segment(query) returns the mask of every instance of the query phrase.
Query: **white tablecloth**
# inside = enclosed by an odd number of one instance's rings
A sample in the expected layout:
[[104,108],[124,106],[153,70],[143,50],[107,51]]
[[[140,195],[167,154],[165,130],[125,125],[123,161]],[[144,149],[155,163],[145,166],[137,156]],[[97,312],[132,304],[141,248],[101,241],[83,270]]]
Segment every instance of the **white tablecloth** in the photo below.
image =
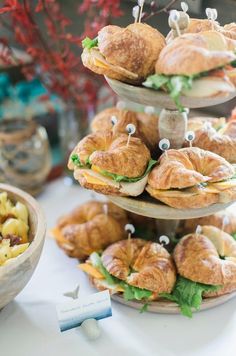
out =
[[[77,261],[69,258],[58,248],[53,240],[47,237],[40,262],[30,282],[17,298],[0,312],[0,356],[7,356],[92,356],[96,355],[117,356],[212,356],[236,356],[236,298],[223,305],[207,311],[196,313],[191,321],[180,315],[164,315],[148,313],[141,314],[137,311],[113,302],[113,317],[99,321],[102,331],[102,335],[97,341],[89,342],[79,328],[62,333],[59,330],[55,307],[55,303],[68,300],[62,293],[72,290],[80,283],[80,296],[94,292],[83,273],[76,268]],[[48,228],[53,227],[57,217],[90,198],[90,193],[76,186],[65,186],[61,179],[48,185],[39,200],[43,207],[48,221]]]

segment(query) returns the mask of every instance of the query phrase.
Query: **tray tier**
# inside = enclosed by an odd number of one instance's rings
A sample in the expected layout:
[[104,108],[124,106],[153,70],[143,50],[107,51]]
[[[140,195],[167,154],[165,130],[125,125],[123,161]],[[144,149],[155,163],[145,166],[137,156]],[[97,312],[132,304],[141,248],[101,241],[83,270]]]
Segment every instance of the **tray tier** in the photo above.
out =
[[[105,77],[107,82],[114,92],[122,98],[127,99],[133,102],[145,105],[175,110],[177,109],[175,104],[168,94],[166,94],[163,92],[154,90],[139,86],[135,86],[112,79]],[[191,109],[192,108],[200,108],[212,106],[226,102],[232,99],[236,96],[236,90],[228,95],[223,96],[219,96],[208,98],[192,98],[184,96],[180,97],[180,101],[184,107]]]
[[[180,312],[179,308],[177,304],[173,302],[165,300],[162,300],[158,301],[154,301],[149,303],[148,310],[149,312],[165,314],[180,314]],[[209,309],[217,306],[223,304],[236,296],[236,292],[235,292],[221,296],[204,299],[200,308],[200,311]],[[110,297],[115,301],[118,302],[127,306],[140,310],[141,308],[144,303],[137,301],[125,301],[123,297],[122,296],[117,294],[116,296],[115,294]]]
[[140,196],[135,198],[130,197],[108,196],[109,200],[120,207],[124,209],[137,214],[157,219],[174,220],[189,219],[201,217],[210,215],[222,210],[223,210],[233,204],[234,202],[227,203],[223,204],[214,204],[210,206],[204,208],[194,209],[176,209],[168,206],[159,202],[145,193]]

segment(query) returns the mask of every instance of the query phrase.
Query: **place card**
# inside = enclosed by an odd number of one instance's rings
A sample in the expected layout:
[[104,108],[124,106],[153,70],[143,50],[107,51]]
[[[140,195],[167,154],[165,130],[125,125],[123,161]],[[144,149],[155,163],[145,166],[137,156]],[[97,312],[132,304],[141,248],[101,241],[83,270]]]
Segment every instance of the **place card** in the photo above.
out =
[[105,290],[88,296],[56,305],[57,313],[61,332],[75,328],[80,326],[85,320],[90,319],[94,319],[98,320],[112,316],[111,302],[110,297],[109,291]]

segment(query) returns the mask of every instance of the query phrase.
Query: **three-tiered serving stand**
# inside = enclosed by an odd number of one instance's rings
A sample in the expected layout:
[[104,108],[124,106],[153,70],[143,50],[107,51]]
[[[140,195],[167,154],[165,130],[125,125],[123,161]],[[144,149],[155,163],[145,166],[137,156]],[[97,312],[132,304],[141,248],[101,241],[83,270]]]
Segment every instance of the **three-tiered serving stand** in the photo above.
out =
[[[107,82],[116,94],[120,97],[135,103],[154,107],[163,108],[160,114],[158,127],[160,139],[167,138],[170,142],[171,148],[177,149],[182,147],[184,141],[187,128],[187,112],[180,113],[177,109],[172,99],[165,93],[146,88],[131,85],[111,79],[106,77]],[[208,207],[197,209],[175,209],[161,203],[151,197],[145,192],[141,196],[134,198],[129,197],[109,196],[109,199],[115,204],[124,209],[137,214],[157,219],[158,231],[160,235],[164,234],[170,237],[174,235],[179,220],[195,218],[211,215],[230,206],[232,202],[224,204],[222,203],[212,205]],[[226,96],[218,96],[210,98],[192,98],[184,96],[180,98],[181,104],[188,109],[208,107],[226,102],[230,100],[236,96],[236,91]],[[148,310],[152,312],[161,313],[171,313],[169,314],[179,313],[179,309],[176,303],[164,300],[150,302]],[[201,310],[207,309],[219,305],[236,296],[236,292],[225,295],[204,299],[202,303]],[[142,303],[138,301],[125,301],[123,297],[119,295],[113,295],[112,298],[121,303],[140,310]]]

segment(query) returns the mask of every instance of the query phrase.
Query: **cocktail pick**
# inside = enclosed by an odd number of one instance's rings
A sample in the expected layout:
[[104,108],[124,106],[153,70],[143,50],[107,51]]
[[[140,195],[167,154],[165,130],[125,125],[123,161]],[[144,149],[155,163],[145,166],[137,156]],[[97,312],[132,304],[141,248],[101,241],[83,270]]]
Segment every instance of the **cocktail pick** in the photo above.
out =
[[116,125],[118,121],[117,117],[114,115],[112,115],[111,118],[111,122],[112,126]]
[[217,19],[218,15],[217,10],[214,8],[206,8],[206,10],[205,10],[207,18],[211,21],[212,26],[212,30],[214,30],[214,21]]
[[185,137],[186,141],[188,141],[191,148],[192,146],[192,144],[195,138],[195,133],[192,131],[188,131],[187,133],[186,131]]
[[80,291],[80,286],[78,285],[75,289],[75,290],[68,292],[64,293],[63,295],[67,297],[74,299],[72,300],[78,299],[79,289]]
[[135,228],[134,225],[130,224],[126,224],[125,227],[125,231],[129,232],[128,233],[128,238],[127,251],[128,261],[132,260],[131,259],[131,235],[135,232]]
[[161,235],[159,238],[159,243],[163,246],[165,246],[169,244],[170,242],[170,241],[169,237],[165,235]]
[[140,7],[137,5],[138,6],[134,6],[132,10],[132,15],[134,18],[134,23],[137,23],[139,18]]
[[116,107],[116,108],[120,110],[124,110],[126,107],[126,105],[125,101],[121,101],[121,100],[117,102]]
[[153,106],[145,106],[144,111],[145,113],[150,115],[154,114],[155,110]]
[[222,221],[222,225],[221,230],[224,231],[226,226],[230,223],[229,217],[226,215],[225,215]]
[[160,150],[163,151],[167,156],[167,152],[170,147],[170,141],[168,139],[164,138],[165,139],[160,140],[159,145]]
[[131,136],[135,133],[136,129],[135,125],[131,124],[129,124],[126,126],[126,130],[128,134],[127,147],[129,144]]
[[203,126],[203,130],[209,135],[210,132],[212,128],[212,123],[207,121],[206,121]]
[[169,24],[171,28],[176,30],[177,35],[180,36],[181,34],[179,26],[180,15],[178,11],[176,10],[172,10],[170,11],[169,20]]
[[189,8],[187,3],[185,2],[181,2],[181,4],[180,4],[182,9],[184,13],[188,13],[187,12]]
[[108,205],[109,204],[105,203],[103,205],[103,210],[105,215],[108,215]]
[[139,10],[139,15],[138,22],[140,23],[142,18],[143,8],[145,0],[138,0]]
[[195,233],[197,237],[201,234],[202,230],[201,226],[199,225],[197,225],[195,232]]

